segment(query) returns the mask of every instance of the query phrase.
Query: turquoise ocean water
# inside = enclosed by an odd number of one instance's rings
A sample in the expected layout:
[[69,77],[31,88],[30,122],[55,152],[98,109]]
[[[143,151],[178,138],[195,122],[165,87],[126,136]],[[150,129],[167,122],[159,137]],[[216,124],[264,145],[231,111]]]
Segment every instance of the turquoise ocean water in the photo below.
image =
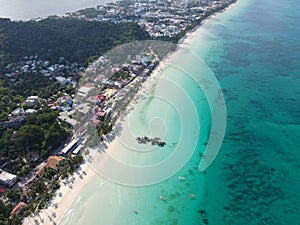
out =
[[[98,176],[94,177],[93,181],[84,188],[67,213],[61,224],[78,224],[155,225],[164,224],[168,225],[225,224],[300,224],[300,201],[299,122],[300,28],[299,4],[295,0],[285,1],[281,0],[275,1],[240,0],[238,4],[221,14],[212,18],[192,34],[169,60],[152,92],[153,96],[141,101],[129,115],[125,122],[129,124],[132,137],[127,136],[121,132],[114,157],[131,165],[151,165],[165,160],[177,150],[190,154],[189,149],[193,147],[191,158],[187,164],[164,182],[143,187],[133,187],[112,183]],[[198,165],[209,134],[210,120],[210,112],[205,96],[196,81],[206,72],[201,65],[193,62],[187,55],[187,50],[194,57],[205,62],[218,79],[222,88],[226,102],[227,112],[227,126],[225,139],[217,158],[205,172],[198,172]],[[143,134],[163,137],[168,145],[162,149],[155,149],[144,154],[131,149],[129,144],[134,142],[133,136]],[[198,73],[188,74],[184,71],[188,68],[194,68]],[[196,194],[195,200],[188,197],[190,193]],[[185,181],[179,181],[178,176],[185,176]],[[198,114],[198,118],[193,117],[195,110]],[[158,196],[164,196],[166,200],[162,200]]]
[[251,0],[239,2],[240,4],[204,26],[204,36],[200,32],[191,45],[197,47],[197,43],[204,42],[207,50],[202,51],[201,43],[194,51],[205,59],[218,78],[222,87],[226,101],[228,118],[227,125],[227,132],[224,143],[217,159],[207,171],[206,182],[206,194],[203,204],[207,211],[207,216],[211,224],[300,224],[300,171],[299,152],[300,116],[299,105],[300,51],[299,6],[295,1],[262,1]]

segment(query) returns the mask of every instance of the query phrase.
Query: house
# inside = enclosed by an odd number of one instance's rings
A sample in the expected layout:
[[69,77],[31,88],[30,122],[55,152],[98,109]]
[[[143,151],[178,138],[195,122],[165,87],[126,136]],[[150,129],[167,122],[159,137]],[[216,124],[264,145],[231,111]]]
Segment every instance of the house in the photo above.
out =
[[40,165],[39,169],[36,173],[37,176],[42,176],[42,175],[44,172],[46,168],[51,168],[55,170],[57,170],[60,162],[64,160],[64,157],[55,155],[54,156],[50,156],[47,161],[47,163],[43,164]]
[[0,184],[1,184],[8,187],[12,187],[17,181],[17,176],[13,174],[7,172],[1,169],[0,170]]
[[14,208],[11,212],[10,215],[11,216],[20,214],[24,209],[25,208],[27,204],[23,202],[19,202]]
[[60,76],[56,77],[55,79],[61,84],[59,85],[63,86],[69,83],[69,80],[64,77]]
[[15,110],[11,112],[11,115],[15,117],[20,116],[25,114],[25,113],[24,109],[20,108],[19,108],[15,109]]
[[77,95],[79,98],[87,98],[94,94],[95,94],[96,89],[89,83],[84,84],[82,87],[81,86],[78,90]]
[[69,97],[70,98],[65,98],[62,102],[62,104],[67,106],[72,107],[73,103],[73,100]]
[[48,159],[48,161],[46,165],[46,168],[51,168],[57,170],[59,162],[60,163],[63,159],[64,161],[64,158],[60,156],[54,155],[56,156],[50,156]]
[[136,75],[138,75],[136,76],[140,75],[143,70],[143,66],[139,65],[134,65],[132,68],[132,72]]
[[13,160],[10,160],[8,161],[1,166],[1,170],[2,169],[6,171],[11,172],[12,171],[14,166],[18,164],[17,162]]
[[0,194],[1,194],[5,193],[6,189],[4,186],[0,185]]
[[36,114],[37,110],[32,109],[29,109],[25,110],[26,114]]
[[94,116],[92,120],[93,124],[97,125],[100,124],[101,121],[99,120],[97,116]]
[[97,95],[94,99],[94,103],[97,104],[101,103],[106,100],[106,97],[102,94]]
[[111,89],[106,89],[104,93],[103,94],[107,99],[112,98],[110,97],[114,97],[113,96],[116,92],[117,90],[110,88]]
[[3,129],[5,130],[10,128],[14,129],[15,128],[21,127],[23,124],[25,120],[25,115],[20,115],[22,116],[19,116],[10,120],[2,122],[1,124]]
[[39,104],[39,100],[38,96],[29,96],[25,101],[25,105],[30,106],[28,107],[32,107],[38,104]]
[[7,162],[11,160],[7,157],[1,157],[0,160],[0,168]]
[[[47,163],[44,163],[43,161],[43,163],[39,165],[39,169],[35,174],[35,175],[39,176],[43,176],[42,175],[44,172],[47,166]],[[29,183],[31,182],[26,181]]]

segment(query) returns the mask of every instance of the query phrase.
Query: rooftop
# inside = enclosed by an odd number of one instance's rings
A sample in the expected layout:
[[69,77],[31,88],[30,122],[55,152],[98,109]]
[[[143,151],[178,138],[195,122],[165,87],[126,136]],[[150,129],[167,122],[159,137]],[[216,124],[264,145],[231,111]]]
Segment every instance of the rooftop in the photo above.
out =
[[58,163],[64,159],[63,157],[59,156],[54,155],[56,156],[51,156],[48,158],[47,167],[50,168],[55,169],[56,171]]
[[12,216],[18,214],[24,209],[27,204],[23,202],[19,202],[14,208],[11,212],[10,215]]
[[3,182],[8,182],[12,180],[17,178],[16,175],[12,174],[1,169],[0,170],[0,180]]

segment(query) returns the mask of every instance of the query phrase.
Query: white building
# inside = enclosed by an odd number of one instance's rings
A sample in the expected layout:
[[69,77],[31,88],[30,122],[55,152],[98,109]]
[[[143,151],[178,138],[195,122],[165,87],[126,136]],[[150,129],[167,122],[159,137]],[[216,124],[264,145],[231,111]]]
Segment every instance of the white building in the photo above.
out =
[[39,99],[38,96],[31,96],[27,97],[27,99],[25,100],[25,104],[30,107],[32,107],[38,104],[39,103]]
[[59,76],[57,77],[56,78],[56,79],[60,84],[61,85],[63,86],[69,83],[68,79],[64,78],[66,77]]
[[15,175],[2,170],[1,168],[0,171],[0,184],[10,187],[12,187],[17,181],[17,176]]
[[77,148],[79,144],[79,139],[75,139],[73,140],[64,147],[61,152],[61,155],[64,156],[69,153],[72,152],[77,149]]
[[24,109],[20,108],[18,108],[13,111],[11,113],[12,116],[20,116],[25,114],[25,113]]
[[36,114],[37,110],[32,109],[29,109],[25,110],[26,114]]
[[87,98],[94,94],[95,94],[96,90],[96,89],[89,84],[86,84],[84,85],[78,89],[77,96],[77,97],[82,98]]

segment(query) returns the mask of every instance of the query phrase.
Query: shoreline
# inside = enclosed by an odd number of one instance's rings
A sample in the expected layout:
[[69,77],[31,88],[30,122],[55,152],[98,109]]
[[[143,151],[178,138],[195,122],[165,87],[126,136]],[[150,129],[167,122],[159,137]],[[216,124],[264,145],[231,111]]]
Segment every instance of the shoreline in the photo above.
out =
[[[99,154],[97,150],[90,150],[89,159],[86,156],[84,162],[74,174],[66,180],[60,181],[61,187],[56,192],[49,204],[48,208],[42,210],[34,216],[27,217],[23,220],[23,224],[26,225],[35,224],[36,220],[40,224],[61,224],[62,220],[70,213],[70,210],[78,195],[84,188],[95,176],[99,177],[92,164],[97,162],[98,163],[105,160],[105,152],[110,152],[114,150],[114,146],[116,141],[115,136],[115,129],[117,129],[117,125],[114,125],[112,133],[105,136],[106,141],[100,144],[102,153]],[[125,117],[127,117],[131,110],[133,110],[139,99],[145,97],[149,91],[153,89],[161,72],[167,64],[170,57],[182,48],[190,39],[192,35],[196,33],[199,28],[211,19],[226,11],[240,2],[236,1],[225,8],[212,14],[206,18],[198,25],[186,32],[184,36],[177,42],[175,50],[166,54],[152,73],[142,84],[138,91],[130,102],[126,107],[125,112],[118,117],[115,124],[122,126]],[[112,141],[107,140],[112,137]],[[91,154],[96,154],[96,157]]]
[[192,34],[193,34],[201,27],[207,22],[211,19],[212,19],[220,14],[224,13],[225,12],[231,8],[236,5],[240,2],[240,0],[236,0],[236,1],[232,3],[226,7],[217,12],[214,13],[210,15],[206,18],[200,22],[201,23],[197,25],[193,28],[185,33],[185,35],[180,39],[179,40],[177,44],[176,42],[176,48],[175,52],[180,46],[180,45],[187,41],[187,39],[189,39]]
[[[89,149],[89,156],[85,157],[85,161],[75,173],[67,179],[60,182],[61,186],[56,192],[49,204],[48,208],[43,209],[33,217],[26,217],[23,222],[23,225],[29,225],[34,224],[36,220],[41,224],[66,224],[61,222],[70,212],[71,207],[74,202],[76,202],[76,198],[86,185],[88,185],[91,180],[96,177],[108,181],[100,175],[94,167],[93,164],[97,164],[102,163],[105,159],[105,154],[114,150],[114,146],[117,140],[115,139],[117,126],[114,125],[113,131],[109,134],[105,136],[105,140],[99,144],[98,149]],[[122,126],[125,121],[124,118],[133,110],[139,99],[145,97],[152,89],[155,85],[159,74],[163,66],[159,65],[152,73],[152,74],[142,85],[142,86],[127,106],[125,112],[120,115],[116,122],[118,126]]]

